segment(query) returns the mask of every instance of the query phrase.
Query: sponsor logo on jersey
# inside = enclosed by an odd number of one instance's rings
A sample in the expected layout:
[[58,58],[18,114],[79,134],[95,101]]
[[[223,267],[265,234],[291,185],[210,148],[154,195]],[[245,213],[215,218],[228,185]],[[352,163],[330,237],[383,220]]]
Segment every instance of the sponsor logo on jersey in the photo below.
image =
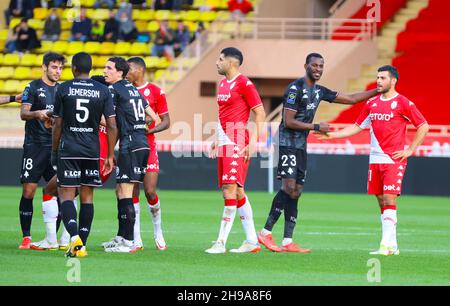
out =
[[41,92],[38,96],[43,98],[47,98],[46,97],[45,93]]
[[227,93],[229,94],[219,94],[217,97],[217,101],[220,102],[227,102],[231,97],[231,93]]
[[400,188],[394,184],[390,185],[384,185],[383,187],[384,191],[396,191],[400,190]]
[[64,173],[64,177],[67,178],[80,178],[81,176],[81,171],[67,170],[65,170]]
[[146,129],[146,124],[142,124],[138,125],[134,125],[134,130],[145,129]]
[[395,115],[391,112],[390,114],[376,113],[371,113],[369,116],[371,121],[390,121],[394,116]]
[[139,167],[134,167],[134,173],[139,175],[141,174],[146,170]]
[[89,128],[75,127],[70,127],[70,131],[73,132],[84,132],[91,133],[93,132],[93,128]]

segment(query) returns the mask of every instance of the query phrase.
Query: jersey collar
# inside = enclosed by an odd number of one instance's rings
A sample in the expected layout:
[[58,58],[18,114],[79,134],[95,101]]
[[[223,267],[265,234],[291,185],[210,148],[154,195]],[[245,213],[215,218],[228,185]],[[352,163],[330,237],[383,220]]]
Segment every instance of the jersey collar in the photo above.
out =
[[241,74],[242,73],[237,74],[232,80],[228,80],[225,78],[228,83],[231,83],[235,81]]
[[395,98],[400,94],[398,93],[396,93],[393,97],[386,99],[381,96],[383,95],[380,95],[380,100],[383,101],[387,101],[391,100]]
[[139,87],[137,87],[138,90],[142,89],[148,86],[149,82],[146,82],[145,84]]

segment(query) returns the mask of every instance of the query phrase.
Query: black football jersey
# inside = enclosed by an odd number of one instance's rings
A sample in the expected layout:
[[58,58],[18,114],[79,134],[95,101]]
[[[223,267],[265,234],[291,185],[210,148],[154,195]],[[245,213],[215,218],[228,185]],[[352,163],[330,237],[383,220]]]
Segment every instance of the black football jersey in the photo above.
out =
[[116,119],[119,132],[120,145],[120,149],[127,148],[135,149],[148,148],[148,141],[146,135],[145,109],[149,106],[147,100],[141,95],[136,87],[126,80],[121,80],[109,86],[113,99],[117,116]]
[[98,129],[102,114],[107,118],[115,116],[115,113],[111,94],[106,86],[96,81],[89,79],[83,79],[75,78],[75,79],[65,82],[58,86],[55,97],[55,101],[54,116],[63,118],[63,126],[59,150],[59,157],[64,158],[95,159],[99,159],[99,142]]
[[[283,117],[286,110],[296,112],[295,119],[305,123],[312,123],[317,109],[322,100],[332,102],[337,98],[338,93],[320,85],[315,84],[313,87],[309,87],[304,78],[300,78],[288,85],[283,98]],[[286,128],[282,119],[279,129],[279,145],[299,149],[306,149],[307,139],[310,130],[295,130]]]
[[[24,89],[22,97],[22,105],[31,105],[30,111],[44,110],[53,111],[54,107],[54,98],[56,86],[50,86],[43,82],[42,79],[31,81]],[[51,146],[52,140],[52,128],[45,128],[43,121],[36,119],[26,121],[25,126],[25,144],[29,144],[33,143],[45,146]]]

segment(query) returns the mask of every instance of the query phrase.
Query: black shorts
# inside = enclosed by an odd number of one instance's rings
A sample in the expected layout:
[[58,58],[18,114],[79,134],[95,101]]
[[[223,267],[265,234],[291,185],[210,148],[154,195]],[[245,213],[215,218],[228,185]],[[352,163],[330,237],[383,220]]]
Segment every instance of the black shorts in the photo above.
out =
[[118,184],[123,183],[128,183],[143,182],[146,172],[148,157],[150,151],[148,147],[140,149],[133,150],[129,149],[125,149],[119,152],[116,170],[116,181]]
[[296,179],[296,183],[301,185],[305,185],[306,172],[307,158],[307,154],[306,150],[279,146],[279,158],[277,176],[278,179],[286,178],[289,179]]
[[58,186],[61,187],[79,187],[82,185],[87,186],[98,187],[102,187],[102,182],[100,178],[99,159],[64,159],[58,158],[57,170]]
[[47,183],[56,173],[51,165],[51,147],[39,145],[40,144],[24,144],[23,149],[24,147],[22,162],[22,167],[21,171],[20,180],[22,184],[27,183],[38,183],[42,176]]

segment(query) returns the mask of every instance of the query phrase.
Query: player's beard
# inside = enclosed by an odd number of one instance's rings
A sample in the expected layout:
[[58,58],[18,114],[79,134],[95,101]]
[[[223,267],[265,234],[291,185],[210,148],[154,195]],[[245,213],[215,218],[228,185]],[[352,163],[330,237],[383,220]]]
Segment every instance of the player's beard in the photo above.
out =
[[390,91],[391,88],[392,87],[388,85],[387,87],[381,87],[381,89],[379,89],[378,85],[377,87],[377,92],[383,94],[384,94]]
[[319,72],[319,77],[317,78],[315,77],[313,72],[312,69],[307,69],[307,75],[310,80],[316,82],[320,80],[321,75]]
[[59,77],[56,79],[51,76],[52,75],[47,74],[47,77],[49,81],[56,83],[59,79]]

